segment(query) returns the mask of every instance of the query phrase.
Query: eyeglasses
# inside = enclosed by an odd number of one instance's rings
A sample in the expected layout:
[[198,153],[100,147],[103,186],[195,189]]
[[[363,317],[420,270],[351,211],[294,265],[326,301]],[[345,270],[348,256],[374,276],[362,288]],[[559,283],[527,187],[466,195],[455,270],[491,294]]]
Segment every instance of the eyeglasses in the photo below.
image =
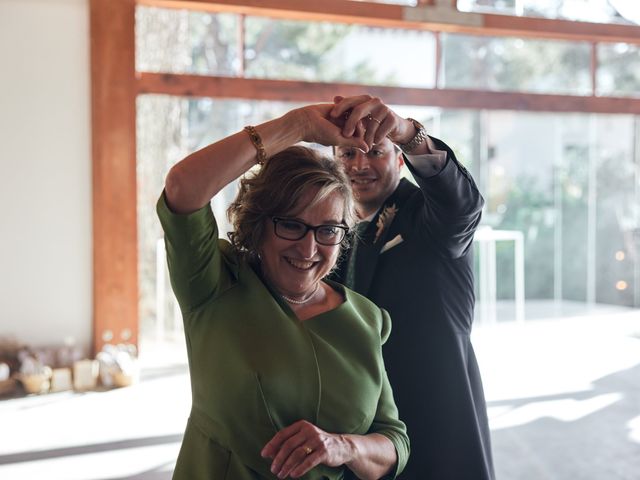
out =
[[306,235],[309,230],[313,230],[316,243],[323,245],[336,245],[341,243],[349,230],[348,226],[340,225],[324,225],[312,226],[296,220],[278,217],[271,217],[274,224],[274,231],[277,236],[284,239],[293,241],[302,239]]

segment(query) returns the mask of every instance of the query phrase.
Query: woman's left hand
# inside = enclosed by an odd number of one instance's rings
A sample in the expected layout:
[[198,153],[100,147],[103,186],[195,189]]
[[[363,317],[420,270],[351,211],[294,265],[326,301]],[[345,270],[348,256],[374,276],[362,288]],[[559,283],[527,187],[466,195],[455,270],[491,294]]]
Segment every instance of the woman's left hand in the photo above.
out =
[[345,464],[353,459],[353,445],[342,435],[327,433],[316,426],[304,420],[300,420],[278,432],[265,446],[261,452],[262,457],[272,458],[271,471],[279,478],[298,478],[319,464],[335,467]]

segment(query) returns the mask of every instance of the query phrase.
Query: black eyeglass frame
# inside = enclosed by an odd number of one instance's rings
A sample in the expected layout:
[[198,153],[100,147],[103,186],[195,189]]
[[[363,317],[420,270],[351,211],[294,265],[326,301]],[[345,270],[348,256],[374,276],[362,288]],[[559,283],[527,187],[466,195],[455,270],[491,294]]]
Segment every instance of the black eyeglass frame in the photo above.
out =
[[[299,220],[283,217],[272,216],[271,218],[274,225],[274,234],[278,237],[286,240],[295,241],[299,240],[305,237],[310,230],[313,231],[315,240],[318,244],[328,246],[333,246],[341,244],[348,234],[350,230],[348,226],[336,224],[325,224],[314,226],[309,225]],[[291,238],[283,236],[279,234],[277,224],[283,221],[299,224],[304,227],[304,231],[298,238]],[[337,228],[343,232],[343,234],[337,242],[333,243],[327,243],[318,239],[318,230],[325,227],[333,228]]]

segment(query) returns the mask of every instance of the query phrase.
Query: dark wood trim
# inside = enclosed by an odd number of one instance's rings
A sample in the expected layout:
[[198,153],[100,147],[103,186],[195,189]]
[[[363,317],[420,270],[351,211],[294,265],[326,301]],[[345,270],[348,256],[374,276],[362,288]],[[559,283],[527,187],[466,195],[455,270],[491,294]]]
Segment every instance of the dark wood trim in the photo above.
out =
[[333,22],[351,23],[400,28],[421,29],[477,35],[508,36],[587,41],[622,42],[640,44],[640,26],[621,24],[605,24],[557,19],[550,19],[483,13],[459,12],[453,5],[449,8],[442,5],[422,5],[411,7],[373,2],[344,0],[324,0],[320,2],[293,0],[137,0],[140,5],[218,12],[231,12],[299,20],[319,20]]
[[585,96],[557,95],[549,95],[513,92],[500,92],[452,89],[430,89],[378,86],[366,86],[354,84],[332,83],[321,83],[298,81],[212,77],[194,75],[149,73],[141,72],[138,76],[138,94],[163,94],[179,96],[250,99],[299,102],[330,102],[334,95],[338,94],[346,96],[361,94],[365,92],[383,99],[390,104],[416,105],[458,109],[490,109],[550,112],[574,112],[636,114],[640,111],[640,99]]
[[[357,85],[143,73],[135,73],[135,4],[267,16],[292,19],[343,22],[378,26],[483,35],[553,38],[592,42],[622,42],[640,44],[640,26],[609,25],[484,14],[465,14],[449,9],[448,21],[437,11],[447,10],[442,1],[424,0],[428,5],[409,7],[378,3],[341,0],[325,0],[318,2],[289,0],[90,0],[93,203],[93,328],[93,350],[99,351],[105,342],[105,333],[112,332],[114,343],[125,340],[138,344],[138,272],[136,196],[136,94],[152,93],[174,95],[313,102],[331,100],[335,94],[352,95],[366,91],[392,104],[407,104],[466,109],[498,109],[557,112],[629,113],[637,115],[640,110],[640,99],[587,97],[461,90],[363,86]],[[121,337],[125,331],[131,332],[129,338]]]
[[125,341],[138,344],[138,276],[136,193],[136,112],[135,107],[136,93],[134,51],[134,24],[135,0],[90,0],[92,144],[93,208],[93,353],[100,350],[111,334],[112,342],[119,343]]
[[587,41],[623,42],[627,43],[640,44],[640,26],[619,24],[606,24],[556,19],[525,17],[491,14],[483,14],[484,19],[482,27],[482,34],[489,35],[548,38],[568,40]]

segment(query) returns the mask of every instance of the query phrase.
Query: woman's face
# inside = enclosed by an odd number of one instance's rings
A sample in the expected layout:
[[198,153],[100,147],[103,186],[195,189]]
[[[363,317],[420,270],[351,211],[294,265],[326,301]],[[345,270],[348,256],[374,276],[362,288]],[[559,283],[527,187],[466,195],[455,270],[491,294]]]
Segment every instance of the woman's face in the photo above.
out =
[[[283,295],[293,298],[303,298],[314,292],[319,281],[328,274],[335,264],[339,255],[340,245],[323,245],[316,242],[313,230],[308,230],[304,237],[298,240],[290,240],[281,238],[275,234],[274,224],[271,218],[266,218],[265,232],[260,251],[262,262],[263,273],[273,286]],[[297,220],[311,226],[326,225],[339,225],[343,223],[344,213],[344,200],[339,193],[335,192],[313,206],[304,209],[296,214],[282,215],[283,218]],[[301,205],[309,205],[315,196],[317,189],[311,189],[302,196]]]

